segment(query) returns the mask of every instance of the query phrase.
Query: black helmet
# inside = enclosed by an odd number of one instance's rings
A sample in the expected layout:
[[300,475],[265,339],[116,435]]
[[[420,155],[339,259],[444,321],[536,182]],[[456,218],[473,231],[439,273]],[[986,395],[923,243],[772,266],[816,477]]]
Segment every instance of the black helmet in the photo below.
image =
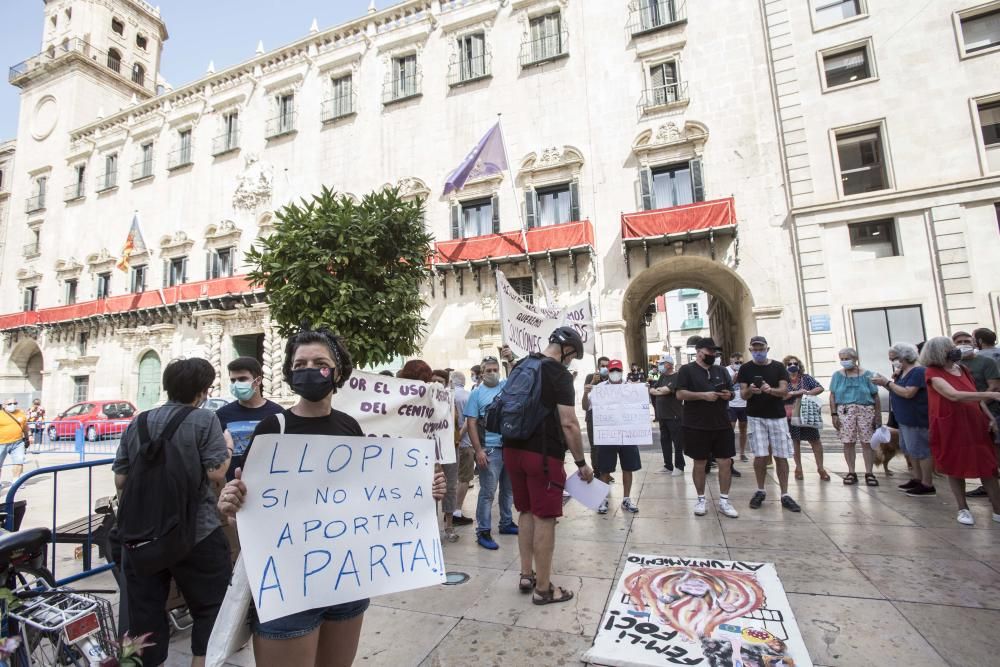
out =
[[574,348],[577,358],[582,358],[584,350],[583,341],[581,336],[575,328],[568,326],[561,326],[553,331],[549,338],[549,343],[559,344],[561,346],[570,345]]

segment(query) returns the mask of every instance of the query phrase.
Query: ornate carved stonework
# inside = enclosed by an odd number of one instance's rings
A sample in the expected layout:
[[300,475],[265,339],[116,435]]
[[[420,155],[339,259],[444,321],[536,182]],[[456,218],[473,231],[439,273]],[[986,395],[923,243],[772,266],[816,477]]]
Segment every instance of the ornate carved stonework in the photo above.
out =
[[190,239],[184,231],[179,230],[171,236],[163,236],[160,241],[161,256],[166,257],[170,257],[179,256],[187,254],[194,245],[194,241]]
[[708,136],[708,129],[700,123],[693,121],[686,121],[682,129],[673,121],[667,121],[653,130],[646,130],[639,135],[633,144],[633,151],[638,152],[658,147],[687,143],[693,143],[704,142]]
[[268,164],[261,162],[256,154],[248,154],[245,159],[245,167],[241,175],[237,179],[237,186],[233,195],[232,203],[234,208],[249,211],[254,211],[261,206],[270,202],[273,189],[273,168]]
[[216,370],[216,376],[212,388],[212,394],[216,396],[220,395],[221,389],[220,371],[221,367],[221,357],[222,343],[224,328],[223,321],[216,317],[202,319],[202,328],[207,339],[208,360]]
[[87,257],[86,262],[91,273],[103,273],[112,270],[117,262],[117,257],[112,256],[106,248],[102,248],[100,252],[92,254]]
[[292,394],[283,380],[282,368],[285,339],[279,335],[277,324],[267,319],[265,330],[263,367],[266,393],[273,397],[287,397]]
[[206,229],[204,235],[206,240],[206,244],[211,247],[224,247],[237,244],[242,234],[242,230],[231,220],[224,220],[217,225],[209,225]]
[[79,277],[84,266],[74,257],[70,257],[69,259],[56,261],[55,268],[58,280],[67,280]]
[[421,179],[413,177],[404,177],[399,180],[396,186],[399,190],[400,196],[404,198],[408,198],[425,197],[430,194],[431,190]]
[[266,333],[266,324],[268,313],[266,304],[256,304],[250,307],[241,307],[236,309],[233,313],[229,322],[228,333],[231,335],[242,335]]
[[540,155],[532,153],[523,159],[520,168],[522,172],[532,172],[567,167],[574,168],[578,171],[584,160],[580,151],[572,146],[565,146],[561,148],[553,146],[543,150]]
[[17,271],[16,276],[21,288],[29,287],[38,285],[43,275],[32,267],[23,267]]

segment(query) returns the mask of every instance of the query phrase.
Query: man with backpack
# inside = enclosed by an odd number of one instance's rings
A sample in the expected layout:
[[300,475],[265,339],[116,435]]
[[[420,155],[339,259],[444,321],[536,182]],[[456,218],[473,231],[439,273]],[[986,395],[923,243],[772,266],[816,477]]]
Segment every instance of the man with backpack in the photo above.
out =
[[518,536],[521,559],[519,590],[524,593],[533,592],[533,603],[540,605],[563,602],[573,599],[574,593],[553,585],[550,579],[555,540],[556,519],[562,515],[563,491],[566,479],[563,461],[566,449],[571,451],[582,479],[589,483],[593,478],[593,472],[584,459],[580,427],[576,415],[573,379],[566,366],[583,355],[583,340],[573,327],[558,327],[549,338],[549,345],[540,353],[533,354],[521,360],[511,373],[504,390],[487,411],[487,424],[499,429],[504,441],[504,463],[511,481],[515,506],[519,513],[520,532]]
[[230,549],[219,520],[214,486],[223,484],[232,453],[215,413],[199,408],[215,380],[215,369],[206,359],[193,358],[171,361],[164,370],[163,383],[169,399],[165,405],[140,414],[124,431],[112,468],[120,495],[116,532],[122,547],[121,569],[125,582],[129,632],[132,637],[151,632],[153,645],[143,653],[144,665],[155,666],[166,661],[169,642],[169,629],[166,606],[172,579],[183,595],[193,620],[191,640],[192,666],[203,665],[210,633],[228,586],[231,573]]

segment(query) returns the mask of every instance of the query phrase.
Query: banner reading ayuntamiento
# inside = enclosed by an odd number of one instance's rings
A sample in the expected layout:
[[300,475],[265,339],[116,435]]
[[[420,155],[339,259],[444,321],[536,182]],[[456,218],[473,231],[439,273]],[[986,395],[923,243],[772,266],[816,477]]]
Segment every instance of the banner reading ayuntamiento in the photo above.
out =
[[264,622],[306,610],[442,583],[446,575],[431,489],[434,471],[434,445],[430,439],[418,439],[269,434],[256,437],[242,476],[249,491],[238,517],[240,543],[252,594],[260,620]]

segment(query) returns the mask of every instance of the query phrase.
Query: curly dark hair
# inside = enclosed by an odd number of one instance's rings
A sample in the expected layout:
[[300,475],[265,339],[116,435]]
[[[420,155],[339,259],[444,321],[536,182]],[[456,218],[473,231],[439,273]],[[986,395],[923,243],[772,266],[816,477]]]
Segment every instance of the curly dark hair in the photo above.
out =
[[336,388],[341,388],[350,376],[354,369],[352,359],[347,349],[344,339],[326,328],[322,327],[315,330],[304,328],[289,338],[286,344],[282,372],[285,382],[291,384],[291,368],[297,349],[303,345],[319,343],[327,346],[339,372],[339,378],[336,384]]
[[430,366],[422,360],[418,359],[412,359],[404,364],[402,368],[397,374],[397,378],[413,380],[424,382],[430,382],[433,376],[433,372]]

